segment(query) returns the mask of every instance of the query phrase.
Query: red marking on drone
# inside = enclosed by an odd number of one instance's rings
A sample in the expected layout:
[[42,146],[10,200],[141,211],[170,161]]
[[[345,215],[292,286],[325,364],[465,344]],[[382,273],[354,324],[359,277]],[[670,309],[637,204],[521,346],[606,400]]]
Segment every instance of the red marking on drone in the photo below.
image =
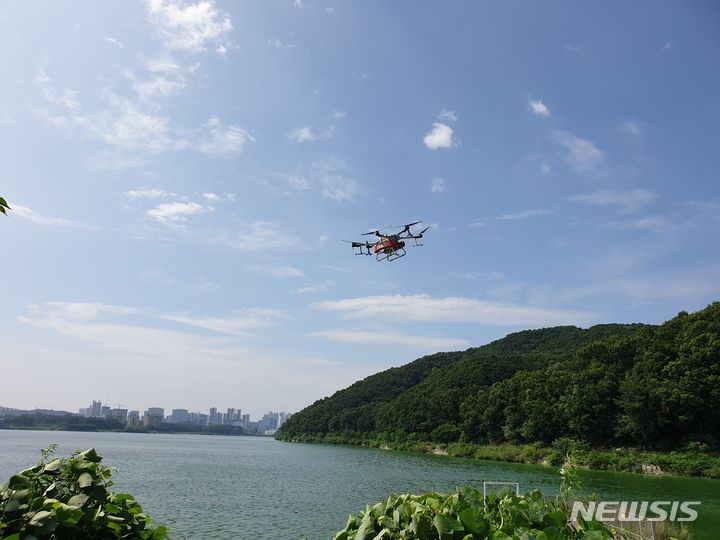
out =
[[378,230],[371,231],[363,235],[375,235],[379,239],[373,244],[369,242],[358,242],[343,240],[346,242],[351,243],[353,248],[357,248],[360,250],[354,255],[370,255],[374,253],[377,261],[392,261],[397,259],[406,255],[405,248],[406,244],[405,240],[413,240],[413,246],[423,246],[418,241],[429,228],[428,226],[417,234],[412,234],[411,227],[420,223],[419,221],[402,226],[399,232],[390,234],[382,233]]

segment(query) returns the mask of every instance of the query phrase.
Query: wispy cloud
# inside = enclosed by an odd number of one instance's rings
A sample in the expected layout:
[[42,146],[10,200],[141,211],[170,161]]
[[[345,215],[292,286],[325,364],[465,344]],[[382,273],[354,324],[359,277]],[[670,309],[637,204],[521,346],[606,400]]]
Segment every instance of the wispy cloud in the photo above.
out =
[[634,120],[624,121],[621,125],[621,129],[627,133],[636,136],[640,136],[641,132],[641,126],[639,122]]
[[254,138],[244,129],[236,125],[232,125],[224,124],[221,120],[216,117],[212,117],[204,124],[203,128],[198,135],[198,141],[195,146],[197,150],[211,156],[227,157],[240,153],[244,146],[249,141],[254,141]]
[[123,48],[123,43],[117,39],[116,38],[103,36],[102,39],[106,42],[111,44],[119,48]]
[[553,138],[556,143],[565,148],[565,160],[570,167],[577,172],[589,172],[595,170],[605,157],[605,153],[594,145],[591,141],[583,139],[567,131],[554,131]]
[[179,0],[149,0],[147,4],[148,18],[158,36],[169,49],[185,50],[193,52],[206,51],[211,44],[222,45],[232,29],[231,19],[216,8],[214,0],[204,0],[200,2],[186,4]]
[[434,150],[442,148],[451,148],[453,145],[453,129],[449,126],[443,123],[435,122],[433,126],[432,130],[425,135],[423,141],[426,146],[431,149]]
[[531,327],[565,324],[583,324],[595,319],[593,313],[495,302],[462,297],[435,298],[425,294],[416,295],[372,296],[314,303],[313,307],[320,310],[342,312],[345,319],[369,319],[375,321],[387,320],[396,321],[420,321],[431,322],[435,321],[480,323],[491,325],[515,325]]
[[393,345],[432,351],[465,349],[470,346],[470,342],[464,339],[458,339],[439,337],[433,337],[425,335],[409,335],[398,332],[378,331],[346,330],[326,330],[311,333],[311,337],[317,337],[337,342],[362,344],[370,346],[382,346]]
[[287,173],[275,173],[270,176],[281,180],[284,184],[281,188],[283,194],[289,194],[301,191],[314,193],[325,199],[337,202],[350,202],[360,193],[360,184],[348,176],[344,162],[338,159],[328,159],[315,162],[306,170]]
[[13,211],[13,215],[36,224],[51,226],[70,226],[74,224],[71,221],[63,218],[51,217],[36,212],[25,206],[17,204],[13,202],[8,202]]
[[674,48],[674,43],[671,41],[666,41],[662,46],[660,50],[660,52],[668,52],[673,50]]
[[528,109],[535,115],[548,118],[552,116],[549,110],[542,100],[534,100],[530,99],[532,100],[528,100]]
[[140,188],[132,190],[126,191],[125,194],[128,198],[133,199],[152,199],[165,197],[173,195],[173,194],[159,188]]
[[518,220],[530,218],[539,216],[544,215],[548,215],[554,213],[550,210],[546,209],[532,209],[514,213],[508,213],[500,215],[497,219],[504,220]]
[[261,274],[281,279],[296,278],[304,278],[306,277],[304,273],[298,269],[292,266],[277,266],[273,267],[263,266],[252,266],[252,270]]
[[456,122],[458,118],[455,111],[451,110],[444,109],[438,114],[437,118],[442,122]]
[[311,142],[317,140],[317,136],[312,132],[312,128],[308,126],[304,126],[299,128],[294,129],[287,133],[286,138],[290,141],[298,143]]
[[157,222],[167,225],[177,226],[181,225],[187,221],[189,216],[203,213],[209,210],[207,207],[194,202],[173,202],[171,203],[163,203],[147,211],[146,214],[149,218]]
[[255,221],[242,225],[233,231],[221,230],[197,231],[193,232],[193,238],[199,241],[232,249],[243,253],[273,250],[281,250],[294,249],[300,247],[302,243],[299,239],[278,223],[266,221]]
[[268,39],[267,44],[269,46],[281,50],[289,50],[297,48],[297,46],[291,43],[283,41],[276,37],[274,38]]
[[653,202],[657,199],[657,195],[653,191],[642,189],[633,189],[624,191],[601,190],[586,194],[580,194],[571,196],[570,201],[575,202],[579,202],[596,206],[614,206],[618,207],[621,213],[631,213]]
[[442,193],[446,190],[446,185],[445,181],[441,178],[434,178],[431,185],[431,193]]

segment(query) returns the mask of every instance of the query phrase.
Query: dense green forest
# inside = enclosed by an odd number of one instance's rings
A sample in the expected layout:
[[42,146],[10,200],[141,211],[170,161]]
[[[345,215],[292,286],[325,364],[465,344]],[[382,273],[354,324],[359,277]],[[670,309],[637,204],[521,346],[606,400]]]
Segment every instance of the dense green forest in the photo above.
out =
[[315,403],[292,416],[281,428],[279,438],[287,440],[319,440],[333,434],[353,442],[372,439],[389,441],[418,440],[441,443],[512,444],[535,443],[547,444],[570,439],[588,447],[627,446],[665,451],[681,448],[692,442],[716,449],[720,444],[720,302],[716,302],[694,314],[683,313],[659,326],[607,324],[584,329],[568,326],[518,332],[487,345],[462,352],[438,353],[374,375]]

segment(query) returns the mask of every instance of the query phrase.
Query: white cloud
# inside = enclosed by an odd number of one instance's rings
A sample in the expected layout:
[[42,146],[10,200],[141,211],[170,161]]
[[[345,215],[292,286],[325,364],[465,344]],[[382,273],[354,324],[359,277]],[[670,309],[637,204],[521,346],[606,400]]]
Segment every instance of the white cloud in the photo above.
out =
[[221,157],[234,155],[241,152],[246,142],[255,140],[247,131],[240,127],[235,125],[225,125],[217,117],[213,117],[205,123],[195,146],[197,150],[211,156]]
[[40,225],[59,226],[71,226],[72,222],[66,219],[46,216],[38,213],[25,206],[8,201],[8,203],[12,210],[14,216]]
[[244,225],[237,231],[193,231],[193,237],[200,241],[227,247],[245,253],[272,250],[294,249],[300,246],[300,240],[277,223],[264,221],[256,221]]
[[166,225],[179,225],[187,221],[188,216],[199,214],[209,210],[196,202],[173,202],[161,204],[147,211],[146,214],[150,219]]
[[306,277],[303,272],[296,268],[291,266],[267,267],[256,266],[252,268],[253,270],[264,275],[268,275],[272,277],[281,279],[296,278],[304,278]]
[[320,187],[320,195],[324,198],[339,202],[351,201],[359,191],[358,185],[355,181],[345,177],[338,173],[330,171],[326,171],[319,177]]
[[674,49],[674,45],[672,41],[666,41],[661,48],[661,52],[668,52]]
[[300,128],[297,128],[289,132],[286,136],[287,140],[292,141],[298,143],[311,142],[316,140],[317,138],[310,127],[305,126]]
[[433,129],[425,135],[423,140],[425,145],[429,148],[434,150],[441,148],[451,148],[453,145],[453,129],[447,125],[437,122],[433,124]]
[[457,120],[457,116],[455,112],[456,111],[443,109],[439,114],[437,118],[442,121],[452,122],[456,122]]
[[267,44],[269,46],[281,50],[289,50],[297,48],[297,46],[293,44],[283,41],[276,37],[274,38],[268,39]]
[[442,193],[445,191],[446,185],[444,180],[440,178],[434,178],[431,187],[431,193]]
[[566,149],[565,159],[568,165],[574,170],[578,172],[587,172],[595,170],[598,165],[604,160],[605,155],[603,151],[599,149],[590,141],[581,138],[569,132],[561,131],[554,131],[553,136],[556,143],[562,146]]
[[223,45],[221,44],[216,48],[216,52],[222,56],[225,57],[226,54],[228,49]]
[[498,216],[498,219],[503,220],[517,220],[530,218],[539,216],[544,215],[548,215],[554,213],[550,210],[544,209],[532,209],[514,213],[508,213]]
[[[138,94],[141,100],[149,100],[157,96],[168,96],[178,94],[184,89],[186,85],[184,79],[172,80],[162,76],[157,76],[150,80],[140,81],[135,79],[133,83],[133,88]],[[128,73],[132,79],[131,73]]]
[[621,124],[622,130],[632,135],[637,136],[641,135],[641,126],[639,122],[635,121],[626,121]]
[[123,44],[118,39],[110,37],[103,36],[102,39],[108,43],[120,48],[123,48]]
[[417,321],[430,322],[437,321],[478,323],[492,325],[513,325],[529,327],[549,326],[567,324],[584,324],[595,319],[592,313],[487,301],[461,297],[434,298],[425,294],[414,295],[372,296],[314,303],[313,307],[319,310],[344,312],[343,319],[362,319],[396,321]]
[[528,100],[528,109],[534,114],[538,116],[545,117],[552,117],[549,110],[542,100]]
[[584,203],[597,206],[616,206],[620,208],[621,213],[631,213],[642,207],[651,203],[657,199],[657,195],[651,191],[643,189],[633,189],[631,190],[623,191],[601,190],[586,194],[580,194],[570,197],[571,201]]
[[379,346],[394,345],[433,351],[466,349],[470,346],[470,342],[466,340],[422,335],[408,335],[397,332],[350,330],[327,330],[312,333],[311,336],[339,342],[364,344],[370,346],[375,345]]
[[326,290],[336,284],[330,280],[325,280],[327,281],[314,285],[310,285],[299,288],[294,292],[297,294],[306,294],[320,292]]
[[204,0],[197,3],[186,4],[178,0],[149,0],[147,4],[149,19],[157,34],[169,49],[185,50],[194,52],[205,51],[210,43],[221,45],[232,28],[231,20],[217,9],[213,0]]
[[151,199],[164,197],[172,195],[172,194],[162,189],[158,188],[138,188],[140,189],[130,190],[125,192],[125,195],[131,199],[137,199],[146,198]]
[[274,324],[275,320],[287,318],[282,312],[271,310],[261,310],[265,314],[248,311],[243,317],[196,317],[188,315],[179,314],[162,314],[157,317],[164,320],[171,321],[222,334],[228,334],[247,337],[254,335],[249,331],[261,328],[266,328]]

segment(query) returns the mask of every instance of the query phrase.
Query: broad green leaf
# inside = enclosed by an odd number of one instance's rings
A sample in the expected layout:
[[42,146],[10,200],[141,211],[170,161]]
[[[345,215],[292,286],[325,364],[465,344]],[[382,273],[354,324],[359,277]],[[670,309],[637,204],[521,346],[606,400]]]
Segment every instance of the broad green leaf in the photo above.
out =
[[78,479],[78,484],[80,488],[84,488],[91,487],[93,483],[93,477],[88,473],[82,473]]
[[453,522],[445,515],[437,514],[433,519],[433,523],[435,527],[439,534],[440,540],[452,540],[454,532]]
[[101,458],[96,452],[94,448],[90,448],[79,454],[78,458],[84,459],[88,461],[95,462],[100,462]]
[[543,522],[549,525],[554,525],[561,528],[565,526],[567,522],[567,514],[560,510],[556,510],[545,515]]
[[468,531],[475,533],[476,532],[480,532],[484,527],[483,513],[476,508],[468,507],[461,511],[459,514],[460,519]]
[[38,512],[34,514],[29,523],[32,526],[38,527],[44,525],[45,521],[51,518],[54,512],[48,511],[43,511]]
[[56,459],[44,466],[44,472],[54,472],[58,471],[62,463],[61,459]]
[[29,479],[23,476],[17,475],[13,475],[10,479],[8,483],[8,488],[12,490],[21,490],[26,489],[31,487],[31,483]]
[[87,495],[83,494],[79,494],[70,498],[67,503],[69,505],[81,507],[82,506],[86,503],[89,497]]

